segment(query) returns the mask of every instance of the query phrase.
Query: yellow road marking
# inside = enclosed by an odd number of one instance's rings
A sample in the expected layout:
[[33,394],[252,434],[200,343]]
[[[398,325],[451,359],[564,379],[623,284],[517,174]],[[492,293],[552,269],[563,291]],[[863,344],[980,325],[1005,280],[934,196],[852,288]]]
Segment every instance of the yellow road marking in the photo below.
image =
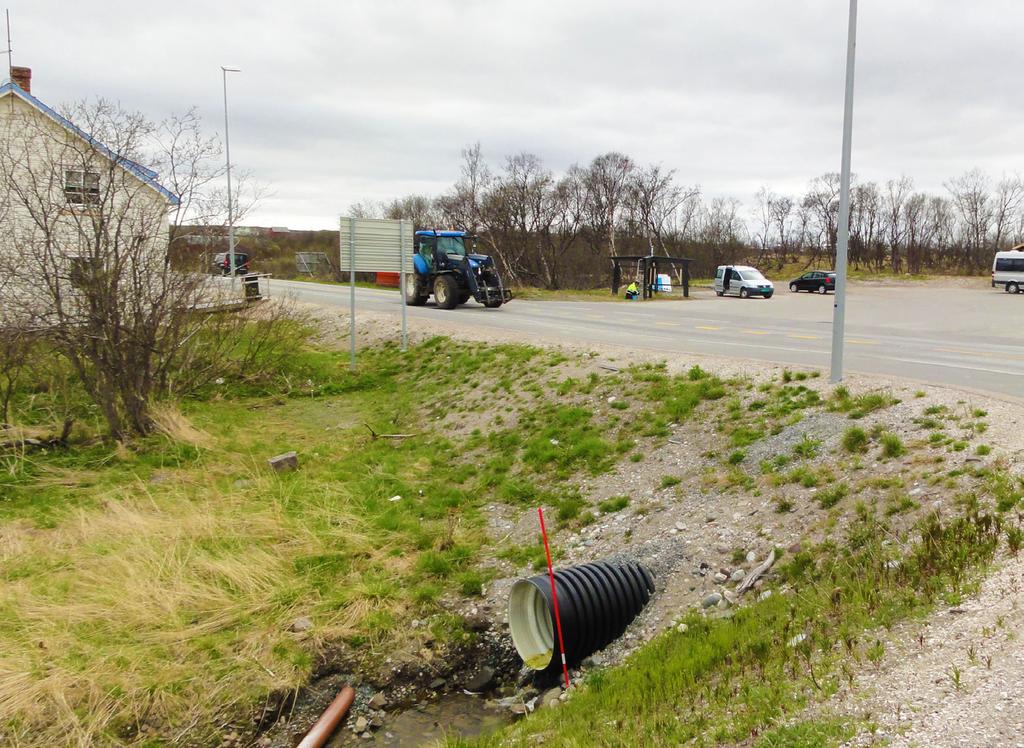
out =
[[743,330],[744,334],[759,335],[767,335],[772,334],[768,331],[752,330]]
[[701,325],[697,325],[695,329],[711,330],[716,331],[721,329],[720,327],[712,326]]
[[875,346],[880,344],[873,341],[869,341],[853,339],[848,339],[850,340],[845,341],[850,344],[858,345],[862,345]]
[[964,349],[938,347],[934,350],[941,352],[945,352],[996,359],[1003,359],[1024,360],[1024,356],[1014,354],[979,351]]
[[662,321],[656,321],[654,324],[661,327],[675,327],[679,326],[679,323]]
[[788,338],[810,340],[815,340],[819,339],[818,336],[808,335],[804,335],[791,334],[787,335]]

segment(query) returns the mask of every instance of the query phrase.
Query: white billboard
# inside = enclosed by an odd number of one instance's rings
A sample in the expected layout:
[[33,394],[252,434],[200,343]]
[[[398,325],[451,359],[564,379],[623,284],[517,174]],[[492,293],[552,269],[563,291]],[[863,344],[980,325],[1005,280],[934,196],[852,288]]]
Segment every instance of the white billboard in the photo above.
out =
[[413,222],[401,220],[341,217],[339,226],[340,240],[339,268],[343,272],[396,272],[411,271],[414,248]]

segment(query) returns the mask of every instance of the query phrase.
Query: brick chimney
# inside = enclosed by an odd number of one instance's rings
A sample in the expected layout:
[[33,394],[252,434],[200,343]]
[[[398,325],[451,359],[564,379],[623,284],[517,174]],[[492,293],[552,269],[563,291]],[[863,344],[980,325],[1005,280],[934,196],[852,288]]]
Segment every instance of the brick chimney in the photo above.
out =
[[12,66],[10,70],[12,81],[27,93],[31,93],[31,81],[32,73],[31,68],[18,66]]

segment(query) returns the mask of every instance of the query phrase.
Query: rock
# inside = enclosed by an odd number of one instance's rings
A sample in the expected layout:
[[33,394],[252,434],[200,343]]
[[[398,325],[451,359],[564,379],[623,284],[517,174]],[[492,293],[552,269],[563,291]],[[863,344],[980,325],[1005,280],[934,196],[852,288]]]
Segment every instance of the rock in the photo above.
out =
[[370,728],[375,730],[384,727],[384,721],[383,717],[379,714],[372,716],[369,722]]
[[479,693],[487,691],[494,687],[495,683],[495,670],[489,666],[484,666],[466,682],[465,689],[475,693]]
[[719,584],[724,584],[729,578],[725,573],[721,572],[717,572],[714,576],[714,581]]
[[965,460],[965,462],[970,463],[978,463],[982,462],[982,458],[975,456],[968,456]]
[[688,628],[687,624],[684,623],[680,623],[676,628],[676,630],[680,633],[684,633],[686,632]]
[[686,531],[686,526],[682,522],[678,522],[676,523],[675,524],[675,529],[681,532]]
[[431,681],[428,687],[432,690],[438,690],[444,688],[446,684],[446,680],[442,678],[436,678]]
[[490,630],[492,626],[492,622],[487,616],[480,613],[476,613],[464,617],[464,623],[467,630],[480,633]]
[[802,551],[802,547],[800,543],[796,542],[789,546],[786,550],[791,554],[797,554]]
[[307,631],[313,628],[313,622],[309,617],[303,616],[294,620],[288,630],[294,633],[299,633]]
[[730,580],[735,583],[742,581],[746,577],[746,572],[742,569],[736,569],[730,576]]
[[705,597],[702,602],[702,607],[706,609],[716,606],[719,602],[723,599],[721,593],[713,592]]
[[758,601],[764,600],[772,596],[772,589],[766,589],[758,595]]
[[233,487],[236,489],[242,489],[247,487],[251,485],[252,481],[245,479],[239,479],[233,482]]
[[540,698],[540,705],[547,707],[558,705],[562,691],[561,687],[554,687],[544,692]]
[[366,731],[369,726],[369,722],[365,716],[359,716],[356,720],[354,724],[354,731],[358,733],[362,733]]
[[514,703],[510,708],[511,713],[514,715],[522,716],[526,715],[528,711],[528,706],[524,703]]
[[383,692],[376,692],[369,700],[368,704],[370,708],[377,710],[382,710],[386,708],[388,704],[388,700]]
[[753,551],[751,551],[746,554],[746,560],[748,563],[752,563],[757,560],[757,554]]
[[270,467],[277,472],[282,472],[294,470],[298,469],[298,460],[296,451],[291,451],[269,458],[267,461]]
[[729,608],[731,605],[730,601],[724,596],[722,596],[721,600],[718,601],[717,606],[718,608],[723,609]]

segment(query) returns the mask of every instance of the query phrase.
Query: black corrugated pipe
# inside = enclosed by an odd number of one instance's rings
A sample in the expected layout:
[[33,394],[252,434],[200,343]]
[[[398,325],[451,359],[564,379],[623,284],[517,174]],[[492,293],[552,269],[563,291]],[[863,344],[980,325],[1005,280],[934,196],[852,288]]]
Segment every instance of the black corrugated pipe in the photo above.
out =
[[[567,661],[570,666],[577,664],[589,655],[602,649],[620,636],[649,600],[655,588],[652,574],[639,563],[600,561],[554,571],[559,610]],[[547,574],[516,581],[511,590],[509,600],[509,624],[514,646],[526,665],[536,671],[557,671],[561,669],[561,654],[558,645],[550,579]]]

